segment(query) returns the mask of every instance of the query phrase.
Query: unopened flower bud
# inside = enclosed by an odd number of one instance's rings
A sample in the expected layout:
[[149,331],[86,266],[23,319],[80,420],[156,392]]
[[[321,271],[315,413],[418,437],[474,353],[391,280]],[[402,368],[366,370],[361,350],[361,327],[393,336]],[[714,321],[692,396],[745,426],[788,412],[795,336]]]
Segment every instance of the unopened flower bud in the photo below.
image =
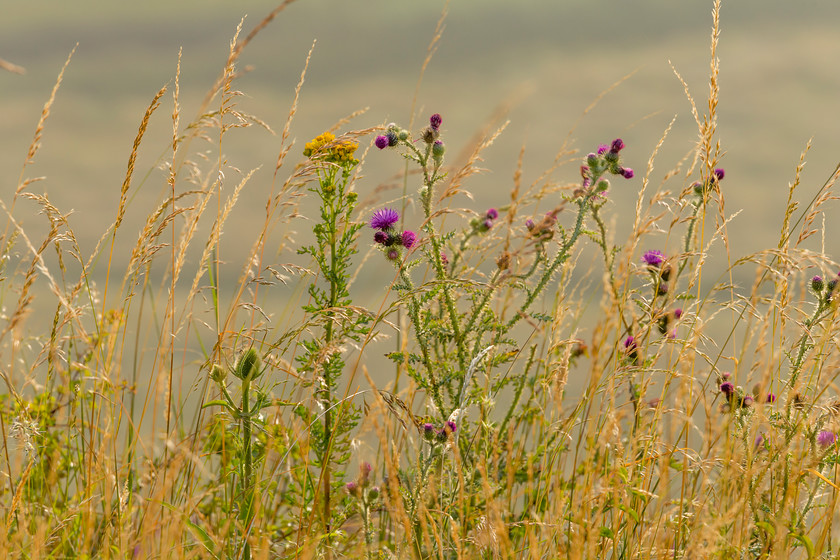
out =
[[443,142],[439,140],[434,142],[432,149],[432,155],[435,161],[439,163],[443,156],[446,150],[445,146]]
[[218,364],[214,364],[211,370],[210,375],[210,379],[216,383],[220,384],[224,384],[227,374],[227,370]]
[[431,127],[426,127],[422,132],[422,136],[423,141],[427,144],[432,144],[439,136],[439,132]]
[[234,375],[240,379],[256,379],[262,373],[261,368],[261,360],[255,349],[249,348],[238,360],[234,369]]

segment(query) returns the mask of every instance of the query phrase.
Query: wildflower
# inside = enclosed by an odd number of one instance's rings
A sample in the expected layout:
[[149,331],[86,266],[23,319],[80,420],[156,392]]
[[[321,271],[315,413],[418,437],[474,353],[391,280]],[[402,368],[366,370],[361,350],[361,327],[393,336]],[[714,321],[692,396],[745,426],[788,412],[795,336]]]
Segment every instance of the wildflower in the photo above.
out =
[[442,118],[440,114],[436,113],[430,117],[430,127],[435,130],[439,129],[442,123]]
[[838,279],[834,279],[827,282],[826,286],[825,301],[830,302],[834,293],[838,283]]
[[627,355],[631,360],[636,361],[638,357],[638,348],[637,343],[635,339],[632,335],[628,335],[624,342],[625,351]]
[[720,384],[719,388],[721,392],[728,397],[735,393],[735,387],[733,383],[729,381],[725,381]]
[[311,158],[339,164],[353,164],[359,162],[352,156],[358,147],[357,143],[348,140],[336,141],[335,135],[329,132],[325,132],[306,144],[303,155]]
[[257,378],[263,373],[260,356],[254,348],[249,348],[239,357],[233,370],[233,374],[238,378],[243,380],[247,379],[252,380]]
[[432,149],[432,156],[435,162],[438,164],[441,162],[446,149],[444,143],[439,140],[435,140]]
[[435,433],[435,429],[433,424],[429,423],[425,423],[423,426],[423,436],[426,441],[430,441],[434,439],[436,434]]
[[407,230],[402,233],[401,239],[401,243],[406,249],[410,249],[414,245],[416,241],[416,235],[413,231]]
[[380,149],[380,150],[385,148],[389,146],[389,140],[388,136],[384,135],[380,135],[376,137],[375,142],[376,147]]
[[506,270],[510,268],[511,256],[509,252],[505,251],[496,258],[496,263],[499,270]]
[[445,266],[449,264],[449,260],[447,255],[445,254],[447,253],[441,253],[440,257],[441,259],[441,263]]
[[721,377],[725,380],[729,380],[731,377],[731,373],[729,372],[723,372],[721,375]]
[[821,448],[826,448],[835,444],[837,437],[835,433],[831,431],[825,430],[821,430],[817,436],[817,442]]
[[427,144],[433,144],[439,136],[439,130],[433,128],[430,126],[425,128],[422,132],[421,136],[423,140]]
[[389,130],[386,134],[388,141],[388,146],[392,147],[397,145],[399,141],[399,136],[395,130]]
[[634,174],[633,170],[630,168],[619,167],[618,170],[619,168],[618,174],[622,175],[624,178],[629,179],[633,178]]
[[540,222],[535,224],[532,220],[526,221],[526,226],[529,230],[529,237],[533,238],[539,241],[546,241],[552,238],[554,234],[555,225],[557,220],[556,216],[558,211],[554,210],[547,213]]
[[387,246],[391,245],[390,240],[391,242],[391,237],[384,231],[376,231],[374,235],[374,242],[383,245]]
[[572,359],[580,357],[581,355],[588,354],[588,348],[586,344],[583,340],[578,339],[572,344],[571,352],[570,356]]
[[386,254],[388,260],[392,261],[396,261],[399,257],[399,251],[396,249],[390,249]]
[[[664,335],[668,332],[668,329],[672,322],[678,320],[682,314],[682,310],[678,308],[672,312],[663,314],[659,319],[658,324],[658,328],[661,334]],[[669,338],[676,338],[676,332],[675,330],[668,334]],[[662,295],[667,292],[667,286],[665,291],[659,293]],[[660,286],[666,286],[664,283]]]
[[818,294],[823,290],[824,286],[824,282],[822,277],[816,274],[811,280],[811,287],[814,292]]
[[775,394],[771,392],[767,394],[765,402],[771,404],[775,403],[775,402],[777,398]]
[[665,259],[665,255],[661,251],[655,250],[650,250],[645,252],[641,260],[650,267],[658,268],[664,263]]
[[754,442],[754,446],[756,450],[758,450],[763,447],[765,447],[766,439],[762,433],[759,433],[756,437]]
[[613,141],[610,148],[610,152],[615,153],[617,153],[616,154],[622,150],[625,146],[624,142],[619,138]]
[[347,494],[354,497],[358,497],[359,493],[359,489],[356,482],[350,481],[345,486],[345,490]]
[[716,180],[719,181],[723,179],[725,175],[725,172],[723,168],[716,168],[713,173],[715,177]]
[[386,231],[390,231],[400,218],[399,213],[395,210],[388,208],[383,208],[374,213],[370,221],[370,227],[377,230]]
[[610,146],[606,144],[600,144],[597,150],[597,155],[602,155],[607,152],[610,148]]
[[319,152],[327,145],[331,143],[335,140],[335,135],[329,132],[325,132],[312,140],[306,144],[303,153],[304,156],[311,157]]
[[750,395],[745,395],[741,398],[740,403],[742,408],[747,408],[751,406],[753,404],[754,400],[752,396]]
[[486,213],[486,217],[489,219],[495,220],[498,216],[498,211],[494,208],[489,208]]

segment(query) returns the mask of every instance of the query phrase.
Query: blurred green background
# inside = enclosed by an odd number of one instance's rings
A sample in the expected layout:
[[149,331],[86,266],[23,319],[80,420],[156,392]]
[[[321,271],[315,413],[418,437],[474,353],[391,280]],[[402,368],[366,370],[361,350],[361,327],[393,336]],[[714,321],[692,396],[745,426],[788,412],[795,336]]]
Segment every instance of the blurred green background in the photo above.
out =
[[[441,112],[449,152],[456,153],[487,123],[498,108],[509,103],[510,126],[484,157],[486,172],[468,181],[477,202],[455,201],[478,210],[505,203],[521,146],[525,145],[524,184],[528,184],[548,168],[569,132],[582,153],[619,136],[627,142],[626,163],[637,170],[637,179],[614,185],[615,214],[627,218],[626,204],[634,201],[648,158],[673,116],[678,118],[651,174],[655,185],[692,147],[698,137],[689,104],[669,60],[687,81],[702,112],[707,99],[711,0],[557,1],[452,0],[441,41],[420,88],[417,108],[421,124],[431,112]],[[10,200],[42,106],[70,49],[79,44],[52,110],[37,159],[26,175],[47,177],[31,190],[48,193],[56,207],[73,212],[70,221],[86,254],[114,217],[128,156],[141,116],[157,89],[173,80],[179,48],[183,48],[181,83],[182,124],[188,121],[223,65],[237,22],[246,14],[245,33],[277,4],[268,1],[148,0],[139,3],[50,0],[4,0],[0,22],[0,57],[27,68],[24,76],[0,71],[0,197]],[[724,151],[726,211],[745,210],[730,227],[734,257],[776,245],[789,182],[806,141],[814,136],[801,197],[814,193],[840,157],[836,102],[840,85],[840,1],[737,0],[722,3],[721,63],[718,135]],[[407,125],[420,69],[444,3],[439,0],[299,0],[287,8],[247,49],[238,67],[254,66],[237,84],[245,94],[238,106],[281,131],[308,49],[317,41],[292,133],[299,146],[354,110],[369,107],[348,129],[396,121]],[[228,161],[243,171],[262,165],[225,233],[228,239],[241,233],[249,245],[255,231],[253,212],[262,214],[280,142],[263,130],[232,132],[224,148]],[[171,105],[168,94],[141,149],[134,185],[168,153]],[[374,156],[367,163],[361,194],[402,169],[397,158]],[[153,170],[137,195],[137,225],[165,187],[165,173]],[[28,201],[14,211],[27,227],[45,222]],[[603,91],[630,72],[635,72],[581,119],[584,109]],[[569,165],[553,176],[558,181],[576,181],[576,166]],[[123,234],[121,241],[133,245],[136,234]],[[829,239],[837,237],[836,223],[829,223]],[[669,184],[675,192],[685,184],[682,180]],[[664,250],[677,248],[673,238]]]

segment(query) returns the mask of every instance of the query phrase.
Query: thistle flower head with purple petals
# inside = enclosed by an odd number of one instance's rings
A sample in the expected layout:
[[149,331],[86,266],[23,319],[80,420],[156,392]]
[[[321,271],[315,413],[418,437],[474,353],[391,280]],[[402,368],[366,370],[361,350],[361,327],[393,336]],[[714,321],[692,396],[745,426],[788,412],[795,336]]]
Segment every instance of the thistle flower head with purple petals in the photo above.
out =
[[416,241],[416,235],[413,231],[407,230],[403,232],[401,238],[402,244],[406,249],[410,249],[414,245]]
[[723,179],[725,175],[725,172],[723,168],[716,168],[713,173],[717,181],[718,180],[719,181]]
[[836,443],[837,437],[835,433],[827,430],[823,430],[818,433],[816,440],[821,447],[825,448],[835,444]]
[[721,383],[720,388],[719,386],[721,392],[728,397],[734,393],[735,387],[733,383],[728,381],[724,381],[726,382]]
[[400,217],[398,211],[388,208],[383,208],[375,212],[370,221],[370,227],[377,230],[386,231],[391,230],[396,223],[398,222]]
[[642,261],[646,264],[651,267],[658,267],[662,265],[665,260],[665,255],[661,251],[657,250],[648,250],[642,257]]
[[375,138],[375,146],[381,150],[389,146],[389,140],[388,136],[384,135],[380,135]]
[[436,113],[430,117],[430,125],[432,129],[438,130],[440,127],[442,123],[442,118],[440,114]]

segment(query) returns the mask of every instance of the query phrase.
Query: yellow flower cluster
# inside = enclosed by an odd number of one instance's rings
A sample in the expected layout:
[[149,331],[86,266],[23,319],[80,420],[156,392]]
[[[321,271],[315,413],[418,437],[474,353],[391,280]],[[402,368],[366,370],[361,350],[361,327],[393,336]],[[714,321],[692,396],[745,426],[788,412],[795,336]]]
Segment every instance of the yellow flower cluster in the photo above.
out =
[[[358,144],[350,141],[343,141],[335,143],[335,136],[329,132],[325,132],[306,144],[302,155],[309,157],[338,164],[347,163],[354,164],[358,162],[352,157],[358,146]],[[328,149],[323,149],[329,145]]]

